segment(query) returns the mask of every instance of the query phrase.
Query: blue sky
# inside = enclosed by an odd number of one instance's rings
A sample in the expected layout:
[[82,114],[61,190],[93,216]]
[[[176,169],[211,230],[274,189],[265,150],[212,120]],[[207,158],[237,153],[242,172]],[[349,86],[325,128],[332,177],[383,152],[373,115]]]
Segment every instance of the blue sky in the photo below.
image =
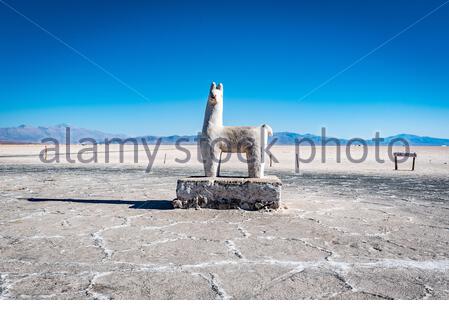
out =
[[[194,134],[201,128],[208,89],[210,81],[223,82],[225,93],[224,122],[229,125],[256,125],[268,122],[274,130],[316,134],[326,125],[328,134],[343,137],[371,137],[377,129],[384,135],[409,133],[449,138],[449,3],[438,10],[303,100],[299,100],[316,87],[443,3],[445,0],[407,1],[246,1],[189,1],[52,1],[0,0],[0,127],[16,126],[22,124],[48,126],[64,122],[76,126],[132,135],[151,134]],[[68,48],[3,4],[3,1],[56,36],[103,68],[105,72]]]

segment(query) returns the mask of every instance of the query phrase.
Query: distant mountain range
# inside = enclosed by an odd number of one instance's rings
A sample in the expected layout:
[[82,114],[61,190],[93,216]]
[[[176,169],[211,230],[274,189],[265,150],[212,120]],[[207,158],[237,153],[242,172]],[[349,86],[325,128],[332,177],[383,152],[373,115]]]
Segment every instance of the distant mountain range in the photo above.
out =
[[[93,139],[99,143],[104,143],[104,139],[111,139],[116,138],[125,139],[130,137],[122,134],[112,134],[99,131],[73,127],[66,124],[61,124],[51,127],[35,127],[23,125],[17,127],[7,128],[0,128],[0,143],[40,143],[43,138],[53,138],[57,140],[61,143],[65,143],[66,139],[66,127],[70,127],[70,143],[79,143],[80,139],[85,138],[89,138]],[[388,145],[393,139],[404,139],[408,141],[410,145],[417,146],[436,146],[449,145],[449,139],[437,138],[407,134],[400,134],[393,136],[385,137],[381,145]],[[295,144],[295,140],[309,139],[317,145],[321,145],[321,136],[309,134],[301,134],[289,132],[276,132],[269,140],[277,139],[276,144],[283,145],[291,145]],[[173,144],[179,139],[183,138],[182,144],[192,144],[196,143],[196,135],[185,135],[157,136],[149,135],[147,136],[132,137],[136,139],[140,142],[143,138],[147,143],[155,143],[159,138],[163,144]],[[349,141],[348,139],[334,138],[328,145],[335,145],[337,140],[343,145]],[[374,145],[374,141],[370,140],[366,140],[367,145]],[[329,140],[333,137],[327,137]],[[353,144],[361,144],[356,142]]]
[[[383,137],[383,141],[379,142],[380,145],[387,145],[391,142],[395,143],[400,144],[397,140],[406,140],[410,145],[417,146],[445,146],[449,145],[449,139],[435,138],[434,137],[420,136],[409,134],[400,134],[392,136]],[[285,145],[295,144],[295,140],[308,139],[312,140],[316,145],[320,145],[322,142],[322,137],[317,135],[307,134],[300,134],[289,132],[276,132],[272,138],[278,138],[276,144],[280,144]],[[342,146],[343,145],[349,142],[349,139],[345,139],[329,137],[325,137],[328,139],[332,139],[326,145],[335,145],[337,139]],[[374,145],[376,142],[371,139],[366,140],[367,145]],[[353,144],[355,145],[360,144],[360,142],[354,141]]]
[[60,124],[52,127],[34,127],[25,125],[21,125],[17,127],[5,128],[0,128],[0,141],[4,142],[29,143],[40,143],[42,139],[49,138],[57,139],[61,143],[65,143],[66,139],[66,127],[70,127],[70,143],[79,143],[79,140],[83,138],[91,138],[99,142],[107,138],[111,138],[115,137],[120,138],[125,138],[125,135],[110,134],[99,131],[73,127],[66,124]]

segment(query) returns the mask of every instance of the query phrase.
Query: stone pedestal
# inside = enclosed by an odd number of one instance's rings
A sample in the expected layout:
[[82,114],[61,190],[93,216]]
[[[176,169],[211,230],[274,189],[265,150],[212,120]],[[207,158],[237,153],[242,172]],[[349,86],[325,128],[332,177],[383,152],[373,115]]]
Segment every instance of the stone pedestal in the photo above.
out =
[[280,207],[282,182],[276,176],[268,176],[264,178],[214,177],[189,177],[178,180],[177,185],[177,199],[173,200],[173,204],[175,208],[203,208],[226,209],[233,209],[240,208],[246,210],[277,209]]

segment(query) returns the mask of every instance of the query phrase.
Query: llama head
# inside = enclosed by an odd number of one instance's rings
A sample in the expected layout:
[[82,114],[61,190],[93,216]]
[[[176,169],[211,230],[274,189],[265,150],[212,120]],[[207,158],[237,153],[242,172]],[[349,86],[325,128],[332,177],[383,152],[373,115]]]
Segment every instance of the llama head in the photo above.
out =
[[218,86],[214,83],[216,82],[212,82],[210,89],[208,100],[209,102],[210,103],[214,105],[223,101],[223,86],[220,82],[218,85]]

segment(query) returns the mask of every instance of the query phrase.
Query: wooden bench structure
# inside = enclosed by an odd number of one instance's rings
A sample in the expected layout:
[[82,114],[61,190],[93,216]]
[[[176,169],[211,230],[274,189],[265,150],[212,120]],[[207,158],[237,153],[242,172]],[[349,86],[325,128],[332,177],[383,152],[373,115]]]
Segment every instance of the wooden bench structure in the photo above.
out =
[[405,157],[409,158],[409,157],[413,158],[412,167],[412,171],[414,171],[415,167],[415,160],[417,156],[417,154],[416,153],[398,152],[396,152],[392,155],[394,155],[395,163],[395,170],[398,170],[398,160],[397,162],[398,157]]

